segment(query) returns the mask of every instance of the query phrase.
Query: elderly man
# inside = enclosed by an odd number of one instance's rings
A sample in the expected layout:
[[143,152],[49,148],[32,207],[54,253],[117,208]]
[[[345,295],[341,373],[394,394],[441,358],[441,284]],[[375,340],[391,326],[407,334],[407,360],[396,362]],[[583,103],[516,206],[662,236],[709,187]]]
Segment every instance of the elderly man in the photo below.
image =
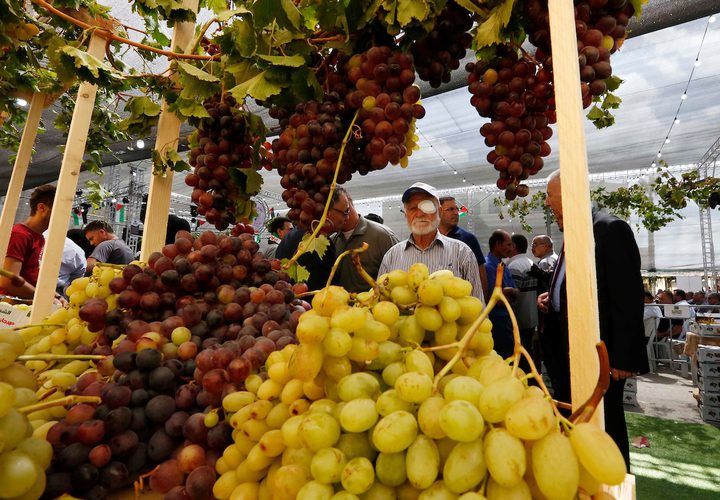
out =
[[[606,346],[609,356],[611,376],[610,386],[604,397],[605,421],[606,430],[621,450],[629,469],[629,444],[623,406],[623,390],[626,378],[649,371],[645,341],[643,317],[644,290],[640,269],[640,254],[631,228],[625,221],[601,212],[594,212],[593,219],[600,335]],[[538,306],[541,312],[546,313],[541,342],[543,349],[543,357],[555,391],[555,398],[565,402],[570,400],[569,343],[567,304],[568,300],[565,283],[566,269],[563,250],[556,266],[549,292],[538,297]],[[548,178],[546,203],[553,212],[559,229],[563,231],[563,214],[560,171],[555,171]],[[583,269],[567,269],[568,274],[588,272]]]
[[[381,224],[368,220],[357,213],[350,195],[344,188],[338,187],[334,191],[328,216],[332,222],[337,232],[331,239],[335,246],[336,256],[345,251],[362,247],[363,243],[367,243],[369,248],[360,255],[360,261],[365,271],[376,280],[380,265],[387,250],[397,243],[398,239],[390,228]],[[335,282],[350,292],[356,293],[368,290],[371,286],[359,275],[348,255],[341,261],[335,278]]]
[[425,263],[431,273],[438,270],[445,269],[452,271],[455,275],[467,280],[473,285],[472,295],[484,301],[484,299],[476,257],[465,243],[445,236],[438,231],[439,223],[439,198],[434,188],[424,183],[414,183],[402,196],[407,224],[411,233],[407,240],[401,241],[388,251],[382,261],[378,274],[382,275],[395,269],[407,269],[415,262]]
[[89,223],[85,226],[84,231],[85,235],[88,240],[95,248],[92,253],[87,259],[87,274],[91,273],[93,268],[98,262],[123,265],[128,264],[133,260],[133,252],[122,239],[115,235],[111,226],[105,221],[97,220]]
[[553,241],[548,235],[538,235],[533,238],[531,249],[533,256],[539,259],[537,265],[540,270],[547,272],[553,270],[558,258],[557,254],[554,252]]
[[442,234],[451,238],[459,240],[467,244],[476,256],[480,274],[480,278],[483,288],[483,293],[488,294],[487,279],[485,268],[485,257],[482,251],[477,237],[471,233],[459,227],[459,209],[458,204],[454,197],[448,196],[440,197],[440,221],[439,230]]
[[[511,238],[512,242],[511,256],[507,263],[507,268],[510,272],[519,292],[516,302],[512,304],[519,328],[522,345],[535,357],[533,351],[533,338],[538,322],[537,300],[538,290],[538,280],[531,272],[533,263],[527,255],[528,243],[527,238],[520,234],[513,234]],[[523,357],[520,364],[524,371],[529,372],[529,364]]]

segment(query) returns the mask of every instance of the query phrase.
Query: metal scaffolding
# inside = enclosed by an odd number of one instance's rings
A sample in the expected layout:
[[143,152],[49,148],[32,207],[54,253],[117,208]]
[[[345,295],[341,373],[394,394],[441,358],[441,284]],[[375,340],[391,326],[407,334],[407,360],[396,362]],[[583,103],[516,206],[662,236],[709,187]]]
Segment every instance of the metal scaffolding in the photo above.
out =
[[[718,280],[718,273],[715,262],[714,244],[713,239],[711,209],[701,207],[699,211],[700,219],[701,239],[703,262],[703,275],[704,283],[708,291],[713,291],[717,290]],[[720,138],[718,138],[701,159],[698,164],[698,172],[701,179],[707,178],[709,174],[709,167],[713,166],[713,173],[720,154]]]

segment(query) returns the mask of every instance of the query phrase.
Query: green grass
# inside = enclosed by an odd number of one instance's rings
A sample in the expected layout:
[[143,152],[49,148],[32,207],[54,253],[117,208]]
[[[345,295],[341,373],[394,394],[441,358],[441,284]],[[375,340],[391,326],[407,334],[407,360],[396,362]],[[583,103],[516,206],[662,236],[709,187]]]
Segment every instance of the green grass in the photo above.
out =
[[637,500],[691,500],[720,499],[720,429],[710,425],[673,421],[626,412],[628,432],[631,440],[638,436],[646,436],[651,444],[648,448],[639,449],[631,446],[631,471],[636,477]]

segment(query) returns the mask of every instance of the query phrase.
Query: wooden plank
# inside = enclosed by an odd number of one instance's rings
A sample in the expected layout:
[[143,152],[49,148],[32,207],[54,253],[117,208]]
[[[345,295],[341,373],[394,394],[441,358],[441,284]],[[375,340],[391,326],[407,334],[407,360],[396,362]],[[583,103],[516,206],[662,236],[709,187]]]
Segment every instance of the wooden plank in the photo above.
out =
[[[84,81],[79,88],[59,175],[49,228],[49,233],[44,250],[34,297],[30,323],[38,323],[50,313],[57,282],[67,229],[84,155],[88,132],[96,99],[97,87]],[[93,34],[89,43],[88,54],[102,60],[105,56],[105,40],[97,34]]]
[[[170,196],[172,191],[173,171],[168,171],[165,176],[152,175],[149,191],[144,225],[140,259],[146,262],[151,254],[156,251],[160,251],[164,245],[170,204]],[[182,122],[176,115],[167,109],[168,105],[165,101],[158,123],[155,149],[162,154],[168,151],[176,151],[178,146],[180,127]],[[175,23],[171,47],[185,50],[194,35],[195,26],[194,22]],[[198,9],[198,0],[185,0],[182,5],[196,13]]]
[[5,256],[9,242],[12,227],[15,220],[20,195],[22,191],[38,130],[46,94],[40,93],[34,93],[31,99],[22,136],[4,202],[0,219],[0,256]]
[[636,500],[636,481],[634,475],[628,473],[626,476],[625,481],[619,485],[615,486],[609,486],[605,485],[603,488],[604,491],[612,495],[617,500]]
[[[595,261],[584,122],[579,71],[573,0],[549,0],[549,10],[558,134],[564,233],[567,290],[571,387],[573,408],[579,407],[591,395],[597,381],[599,366],[595,346],[600,337]],[[603,427],[603,406],[599,405],[592,421]]]

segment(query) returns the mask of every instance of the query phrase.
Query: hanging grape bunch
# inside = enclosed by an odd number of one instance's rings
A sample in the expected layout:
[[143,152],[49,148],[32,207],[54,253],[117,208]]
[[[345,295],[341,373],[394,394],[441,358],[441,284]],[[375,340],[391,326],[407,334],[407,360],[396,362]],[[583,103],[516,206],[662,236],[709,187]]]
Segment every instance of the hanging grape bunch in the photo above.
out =
[[472,42],[472,36],[468,31],[472,28],[473,22],[472,14],[466,9],[459,6],[453,1],[449,1],[438,17],[433,29],[423,38],[419,40],[413,45],[412,50],[418,75],[421,80],[429,82],[430,86],[437,89],[442,83],[448,83],[451,78],[451,71],[459,68],[459,62],[465,55]]
[[[619,49],[627,35],[627,25],[635,11],[632,3],[626,0],[593,0],[586,2],[575,2],[575,24],[578,43],[578,57],[583,105],[586,109],[594,99],[605,94],[608,90],[607,79],[613,75],[609,56]],[[538,48],[535,57],[548,71],[552,71],[551,50],[548,5],[547,0],[529,0],[526,6],[528,40]],[[550,101],[549,119],[551,123],[555,123],[555,105],[553,97]]]
[[470,101],[480,115],[491,119],[491,123],[485,123],[480,130],[487,146],[495,148],[488,154],[487,159],[499,173],[498,188],[505,190],[506,198],[511,200],[518,196],[525,197],[530,189],[522,181],[535,174],[543,167],[543,157],[550,154],[550,148],[546,141],[552,136],[552,130],[548,125],[548,119],[545,114],[549,108],[548,101],[552,94],[551,74],[527,57],[518,58],[517,52],[508,46],[499,46],[496,57],[488,61],[467,64],[469,91],[472,95]]
[[[322,215],[342,147],[342,142],[357,111],[356,129],[346,146],[338,172],[337,183],[346,183],[356,171],[365,176],[369,171],[382,169],[389,163],[407,166],[407,158],[416,146],[414,136],[414,119],[424,117],[425,110],[418,102],[420,96],[419,89],[412,85],[415,78],[412,56],[386,47],[372,47],[366,52],[348,58],[332,53],[318,77],[325,90],[322,102],[314,101],[298,104],[292,114],[281,108],[273,108],[272,115],[280,120],[282,131],[272,145],[275,161],[284,191],[282,196],[289,208],[288,217],[301,227],[307,228]],[[335,230],[327,224],[326,231]]]
[[[240,109],[235,99],[228,95],[216,95],[205,100],[203,105],[211,117],[190,121],[198,129],[189,139],[191,146],[189,161],[194,170],[184,178],[187,185],[193,187],[192,201],[198,205],[198,213],[219,230],[224,230],[237,221],[250,219],[254,210],[254,204],[249,197],[257,193],[249,185],[251,176],[259,177],[253,163],[253,145],[259,137],[264,140],[264,128],[259,119]],[[243,190],[237,179],[245,180]]]

